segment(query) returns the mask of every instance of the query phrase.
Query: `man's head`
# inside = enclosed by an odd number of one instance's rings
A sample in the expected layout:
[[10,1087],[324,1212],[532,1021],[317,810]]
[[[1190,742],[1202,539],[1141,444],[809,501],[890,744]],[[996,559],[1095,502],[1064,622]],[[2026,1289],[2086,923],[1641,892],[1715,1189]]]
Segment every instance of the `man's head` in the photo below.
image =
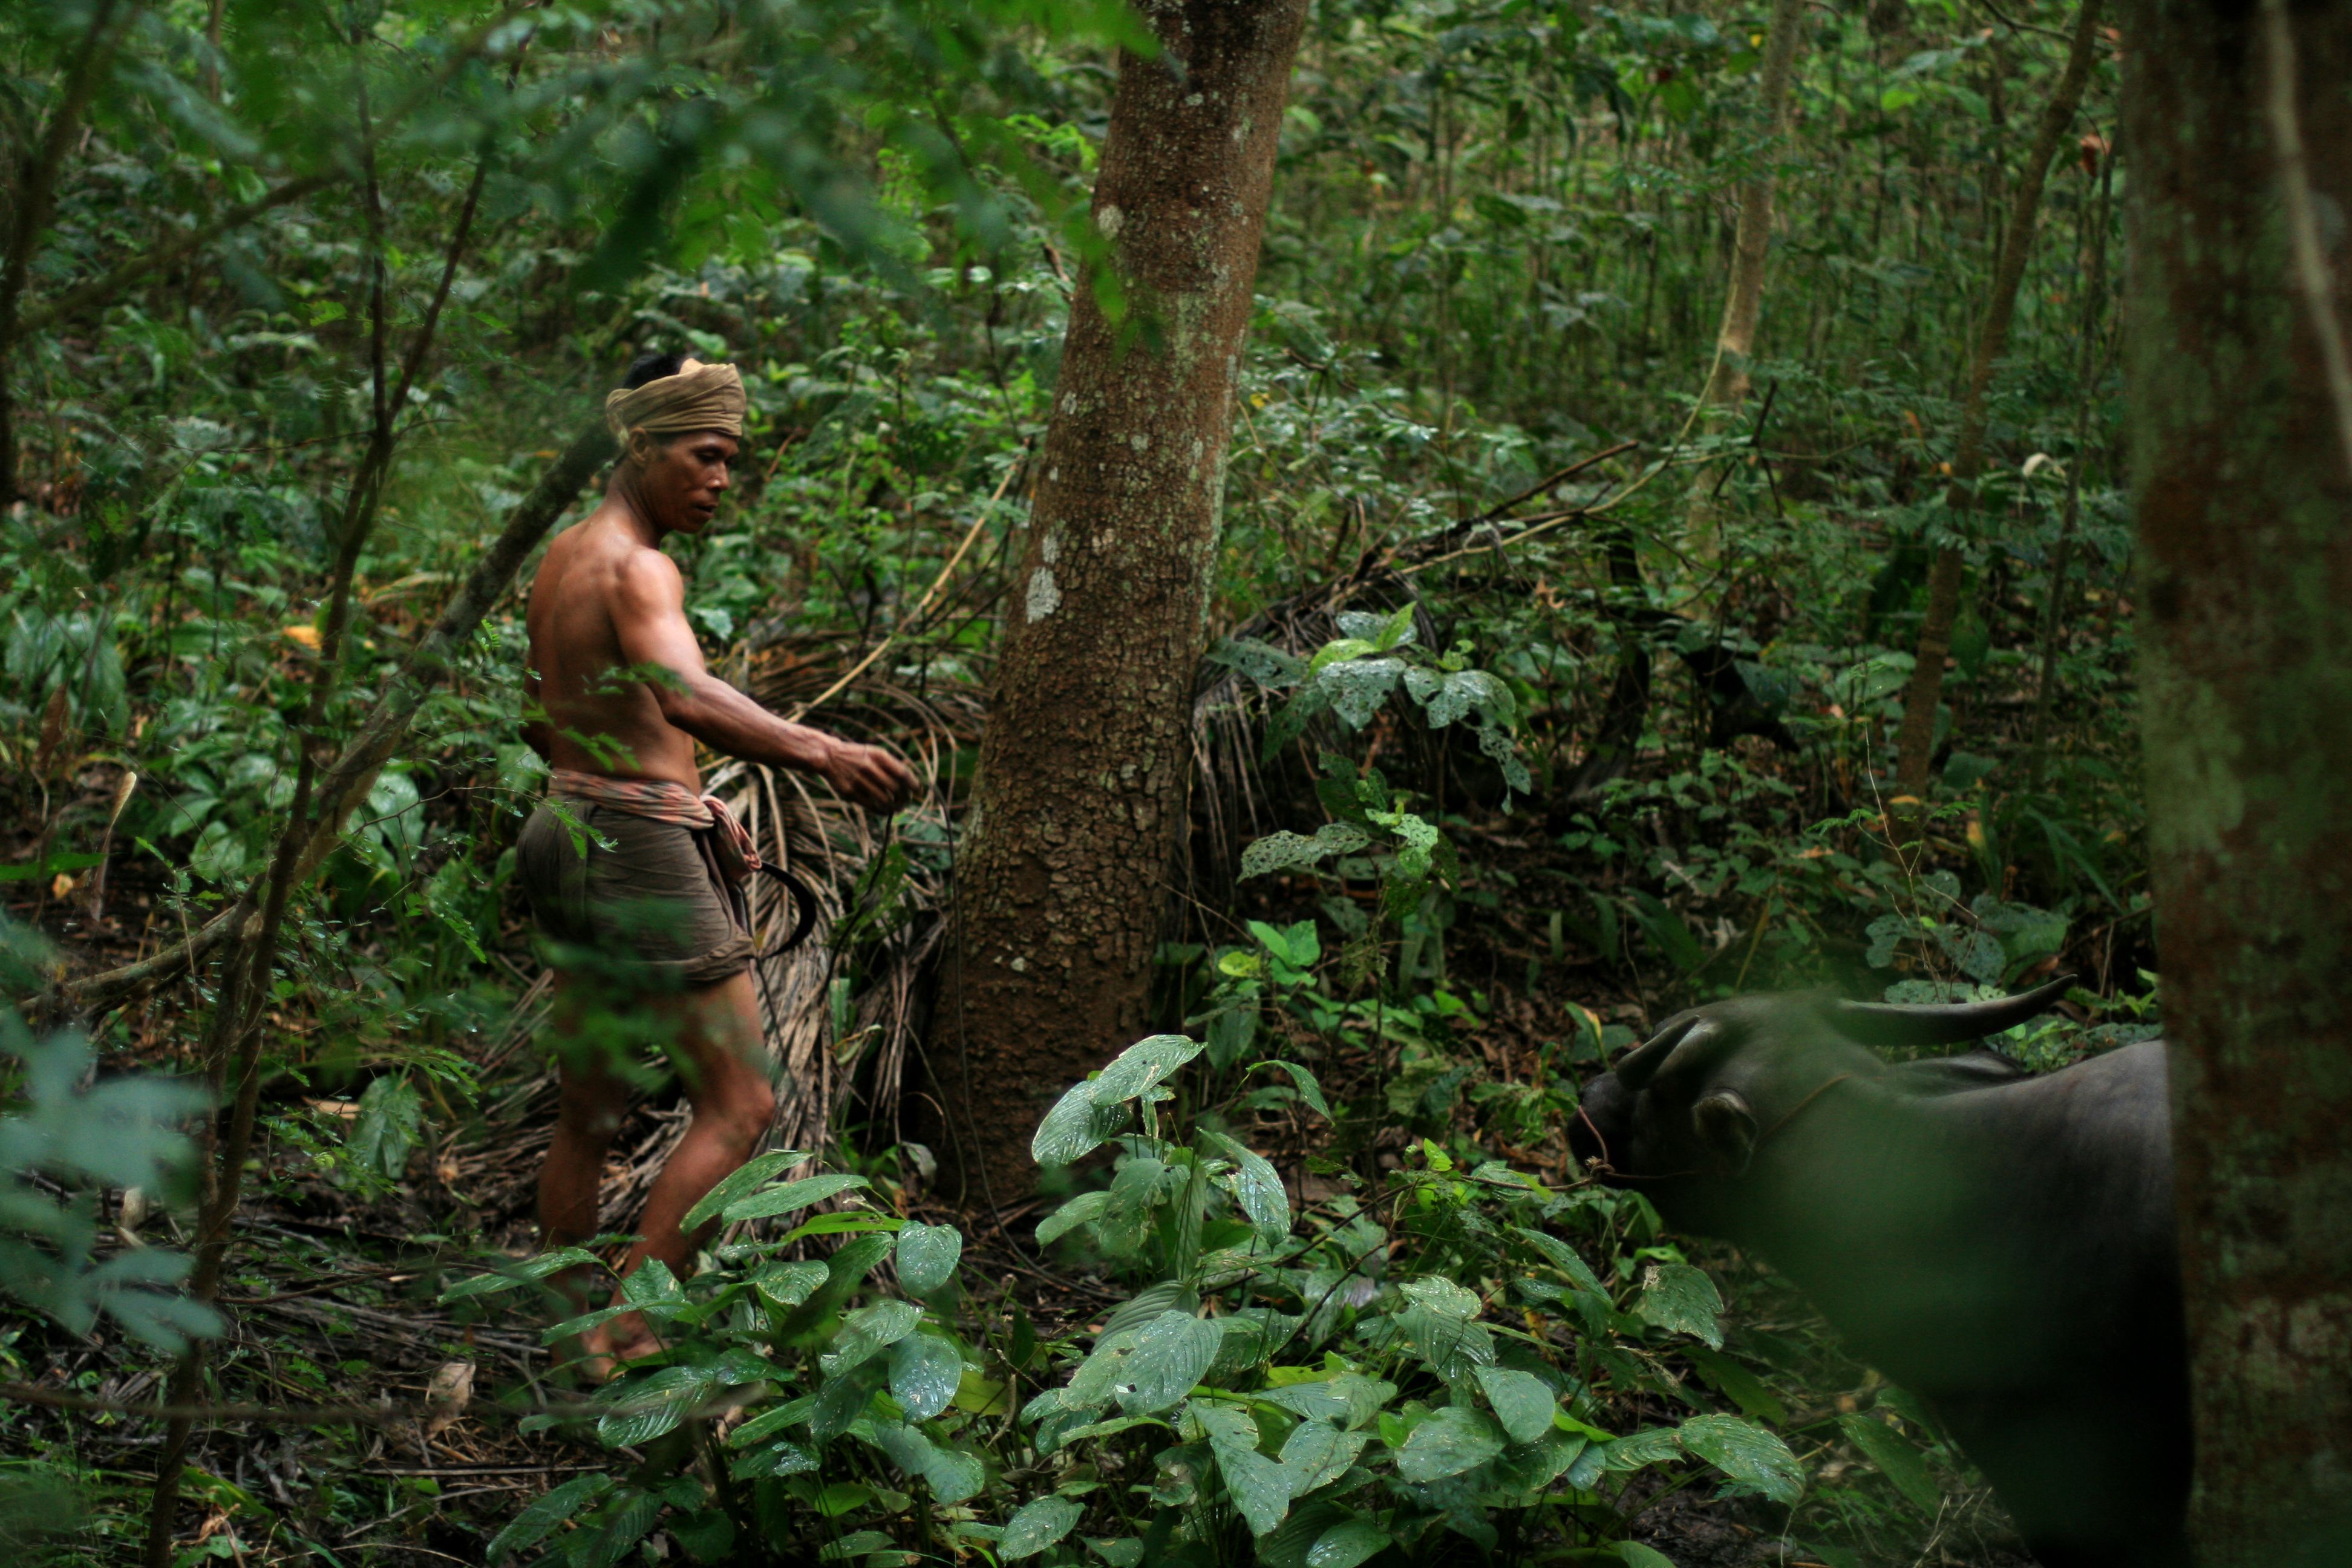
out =
[[623,447],[621,469],[615,476],[657,528],[697,534],[710,521],[729,481],[729,466],[738,450],[746,401],[740,376],[732,366],[706,364],[677,354],[641,355],[606,402],[606,421]]

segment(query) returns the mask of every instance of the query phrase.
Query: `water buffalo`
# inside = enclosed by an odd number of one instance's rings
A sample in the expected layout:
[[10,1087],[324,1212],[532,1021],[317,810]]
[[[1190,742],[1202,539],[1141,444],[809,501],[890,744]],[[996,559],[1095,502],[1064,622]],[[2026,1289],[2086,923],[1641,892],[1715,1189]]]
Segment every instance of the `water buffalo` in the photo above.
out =
[[1893,1006],[1801,996],[1738,997],[1683,1012],[1585,1089],[1572,1136],[1579,1156],[1605,1181],[1646,1192],[1670,1226],[1750,1247],[1802,1289],[1861,1357],[1925,1400],[1994,1486],[2032,1552],[2049,1568],[2169,1568],[2188,1563],[2183,1518],[2190,1475],[2190,1423],[2174,1224],[2166,1072],[2161,1042],[2141,1042],[2040,1077],[1988,1050],[1890,1066],[1867,1047],[1941,1047],[1979,1039],[2034,1017],[2063,992],[2064,980],[2012,998],[1952,1006]]

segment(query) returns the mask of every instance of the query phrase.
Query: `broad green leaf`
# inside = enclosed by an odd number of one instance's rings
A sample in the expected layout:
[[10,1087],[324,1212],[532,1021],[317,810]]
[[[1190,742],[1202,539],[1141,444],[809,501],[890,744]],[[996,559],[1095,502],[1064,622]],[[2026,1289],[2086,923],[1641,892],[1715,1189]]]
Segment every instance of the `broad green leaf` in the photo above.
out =
[[1325,1377],[1257,1391],[1250,1397],[1274,1405],[1304,1417],[1327,1421],[1349,1427],[1360,1426],[1371,1420],[1396,1392],[1395,1384],[1345,1372],[1334,1377]]
[[1642,1295],[1635,1308],[1635,1316],[1673,1331],[1689,1333],[1719,1352],[1724,1342],[1718,1319],[1723,1303],[1711,1279],[1701,1270],[1685,1263],[1651,1264],[1643,1272]]
[[1629,1540],[1617,1542],[1614,1549],[1626,1568],[1677,1568],[1672,1559],[1648,1545]]
[[1244,1410],[1200,1401],[1190,1409],[1208,1436],[1218,1469],[1234,1503],[1255,1535],[1265,1535],[1279,1525],[1288,1510],[1293,1475],[1282,1463],[1257,1451],[1258,1431],[1255,1422]]
[[1250,1071],[1270,1068],[1281,1070],[1289,1077],[1302,1100],[1328,1121],[1331,1119],[1331,1112],[1316,1075],[1303,1065],[1278,1058],[1269,1058],[1252,1065]]
[[873,1396],[885,1381],[883,1363],[867,1359],[826,1380],[818,1390],[810,1417],[810,1432],[821,1444],[845,1433],[869,1409]]
[[1294,1426],[1283,1444],[1279,1460],[1290,1474],[1289,1491],[1293,1498],[1303,1496],[1339,1478],[1349,1469],[1371,1435],[1365,1431],[1345,1431],[1321,1420],[1304,1420]]
[[812,1157],[806,1151],[779,1150],[758,1155],[719,1182],[690,1208],[680,1221],[680,1229],[690,1236],[703,1225],[722,1213],[729,1205],[750,1194],[778,1173]]
[[1534,1374],[1525,1371],[1482,1365],[1475,1373],[1503,1427],[1515,1443],[1532,1443],[1550,1430],[1558,1402],[1551,1389]]
[[672,1430],[715,1389],[716,1380],[708,1368],[673,1366],[659,1369],[642,1381],[625,1384],[597,1425],[597,1436],[608,1447],[635,1447]]
[[1579,1254],[1565,1242],[1542,1231],[1529,1227],[1519,1227],[1517,1233],[1564,1273],[1580,1288],[1605,1299],[1606,1293],[1596,1277]]
[[985,1482],[985,1465],[977,1456],[940,1445],[909,1425],[877,1422],[872,1429],[872,1439],[901,1470],[923,1479],[930,1487],[937,1501],[952,1504],[974,1495]]
[[1485,1413],[1466,1405],[1454,1405],[1433,1412],[1414,1427],[1397,1456],[1398,1472],[1404,1479],[1417,1483],[1433,1482],[1468,1471],[1502,1454],[1507,1443],[1503,1433]]
[[794,1228],[778,1240],[782,1246],[811,1237],[881,1232],[895,1234],[903,1229],[906,1222],[897,1215],[866,1211],[836,1211],[817,1215]]
[[1059,1405],[1065,1409],[1096,1409],[1114,1400],[1118,1384],[1125,1380],[1125,1369],[1143,1326],[1139,1325],[1108,1329],[1097,1339],[1089,1354],[1062,1390],[1047,1392],[1059,1394]]
[[1041,1246],[1049,1244],[1079,1226],[1092,1221],[1099,1215],[1109,1203],[1110,1195],[1107,1189],[1081,1193],[1069,1200],[1036,1226],[1035,1238]]
[[1631,1471],[1678,1457],[1683,1452],[1680,1434],[1675,1428],[1652,1428],[1596,1447],[1599,1467],[1612,1472]]
[[1033,1139],[1032,1157],[1039,1165],[1063,1165],[1080,1159],[1114,1135],[1125,1125],[1129,1115],[1123,1102],[1096,1102],[1097,1079],[1075,1083],[1045,1115]]
[[1745,1415],[1773,1425],[1785,1424],[1788,1415],[1782,1404],[1755,1374],[1728,1355],[1691,1346],[1681,1352],[1706,1381],[1734,1401]]
[[740,1447],[750,1447],[777,1432],[807,1420],[814,1405],[814,1395],[805,1395],[783,1405],[772,1407],[745,1422],[728,1435],[729,1446]]
[[1407,1299],[1442,1317],[1464,1321],[1477,1317],[1484,1304],[1477,1294],[1444,1277],[1430,1276],[1404,1281],[1398,1288]]
[[898,1232],[896,1261],[900,1284],[911,1296],[928,1297],[946,1284],[957,1266],[962,1248],[962,1237],[955,1226],[909,1224]]
[[1059,1496],[1046,1496],[1026,1504],[1008,1520],[998,1541],[998,1556],[1008,1561],[1034,1556],[1063,1539],[1076,1523],[1083,1510],[1076,1500]]
[[918,1332],[908,1335],[892,1347],[889,1369],[889,1387],[910,1421],[928,1420],[939,1415],[954,1399],[963,1375],[962,1352],[955,1343],[934,1333]]
[[1218,1131],[1204,1130],[1203,1136],[1235,1163],[1230,1184],[1235,1200],[1251,1221],[1260,1244],[1277,1247],[1289,1238],[1291,1223],[1287,1195],[1278,1173],[1268,1162],[1236,1141]]
[[753,1277],[752,1286],[760,1295],[781,1306],[794,1307],[804,1301],[827,1277],[828,1266],[824,1261],[803,1259],[768,1264]]
[[615,1483],[608,1474],[584,1475],[553,1488],[525,1507],[490,1541],[485,1554],[491,1563],[538,1543],[592,1502],[602,1497]]
[[871,1185],[864,1176],[837,1172],[784,1183],[735,1201],[723,1210],[724,1218],[730,1224],[792,1213],[831,1198],[851,1189]]
[[1840,1416],[1840,1426],[1851,1442],[1911,1503],[1931,1516],[1940,1509],[1942,1496],[1917,1448],[1889,1426],[1871,1415],[1853,1413]]
[[1360,1516],[1333,1524],[1320,1534],[1308,1551],[1306,1559],[1307,1568],[1355,1568],[1390,1545],[1391,1535],[1372,1518]]
[[815,1471],[819,1467],[819,1459],[806,1447],[792,1441],[780,1441],[767,1447],[754,1448],[734,1459],[730,1468],[730,1478],[740,1480],[787,1476]]
[[1202,1043],[1179,1034],[1161,1034],[1139,1039],[1115,1058],[1093,1081],[1097,1106],[1108,1106],[1131,1099],[1154,1087],[1204,1049]]
[[1708,1415],[1685,1419],[1679,1430],[1685,1450],[1714,1465],[1743,1489],[1751,1489],[1784,1505],[1794,1505],[1803,1489],[1803,1468],[1779,1436],[1743,1418],[1726,1415]]
[[1137,1333],[1111,1387],[1121,1408],[1128,1415],[1148,1415],[1172,1408],[1191,1392],[1213,1362],[1225,1331],[1223,1322],[1171,1310],[1152,1321]]
[[903,1300],[885,1300],[849,1313],[832,1346],[820,1359],[820,1366],[828,1378],[852,1368],[881,1350],[905,1339],[921,1320],[921,1308]]
[[352,1159],[372,1175],[383,1180],[398,1180],[420,1131],[423,1098],[404,1076],[388,1075],[373,1079],[362,1095],[345,1145]]

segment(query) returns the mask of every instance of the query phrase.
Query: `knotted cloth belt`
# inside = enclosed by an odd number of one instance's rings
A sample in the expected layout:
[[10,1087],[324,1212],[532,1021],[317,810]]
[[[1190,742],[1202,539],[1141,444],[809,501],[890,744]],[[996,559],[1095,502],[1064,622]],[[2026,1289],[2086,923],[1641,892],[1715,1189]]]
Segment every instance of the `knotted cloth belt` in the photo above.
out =
[[819,909],[814,890],[783,868],[764,862],[751,836],[719,796],[699,794],[676,781],[613,777],[558,767],[552,771],[547,794],[604,806],[624,814],[688,828],[727,894],[743,931],[751,931],[751,914],[744,886],[754,873],[763,873],[782,882],[795,903],[795,924],[788,936],[766,952],[754,952],[755,960],[774,957],[800,946],[814,930]]

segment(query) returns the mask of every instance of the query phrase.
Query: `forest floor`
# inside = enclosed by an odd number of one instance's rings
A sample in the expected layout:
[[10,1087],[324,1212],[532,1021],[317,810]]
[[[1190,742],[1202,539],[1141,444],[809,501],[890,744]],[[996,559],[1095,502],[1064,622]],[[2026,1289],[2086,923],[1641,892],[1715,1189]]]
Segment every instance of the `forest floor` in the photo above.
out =
[[[381,1565],[482,1562],[487,1542],[522,1504],[571,1474],[605,1468],[604,1450],[584,1439],[528,1429],[527,1415],[577,1400],[583,1390],[539,1339],[545,1308],[519,1293],[443,1308],[438,1294],[493,1255],[529,1256],[539,1138],[527,1124],[549,1104],[552,1070],[526,1032],[512,1028],[478,1037],[478,1111],[410,1153],[404,1180],[370,1194],[334,1178],[297,1138],[268,1137],[246,1192],[222,1298],[231,1328],[214,1351],[211,1399],[280,1407],[281,1418],[207,1426],[193,1448],[181,1538],[243,1567],[295,1561]],[[1688,1568],[2030,1568],[1980,1479],[1949,1472],[1936,1516],[1902,1504],[1861,1458],[1837,1442],[1833,1417],[1875,1384],[1787,1283],[1732,1247],[1695,1247],[1723,1289],[1732,1339],[1792,1413],[1785,1430],[1813,1478],[1796,1515],[1748,1498],[1711,1499],[1644,1472],[1618,1500],[1633,1537]],[[85,1514],[68,1552],[79,1561],[127,1561],[142,1532],[160,1434],[152,1421],[119,1409],[158,1399],[169,1363],[107,1326],[79,1339],[44,1320],[15,1319],[0,1331],[0,1373],[78,1407],[21,1407],[9,1419],[14,1458],[76,1478]],[[1483,995],[1486,1023],[1470,1043],[1498,1082],[1524,1076],[1545,1043],[1578,1034],[1580,1007],[1643,1029],[1658,1000],[1601,966],[1527,965],[1538,937],[1499,913],[1465,909],[1448,961]],[[912,1194],[908,1215],[966,1226],[966,1277],[998,1298],[967,1302],[967,1311],[1001,1318],[1017,1301],[1045,1342],[1092,1326],[1128,1292],[1108,1279],[1044,1256],[1028,1236],[1034,1203],[977,1222]],[[77,967],[131,957],[141,909],[161,900],[128,879],[111,895],[115,912],[80,931],[36,889],[10,913],[64,936]],[[618,1163],[651,1147],[683,1107],[658,1090],[638,1103],[615,1145]],[[127,1215],[110,1202],[119,1246],[190,1241],[169,1214]],[[0,1540],[68,1545],[24,1509],[0,1520]],[[286,1083],[263,1115],[351,1110]],[[360,1420],[303,1420],[322,1406],[369,1413]],[[109,1070],[148,1065],[135,1047],[109,1058]]]

